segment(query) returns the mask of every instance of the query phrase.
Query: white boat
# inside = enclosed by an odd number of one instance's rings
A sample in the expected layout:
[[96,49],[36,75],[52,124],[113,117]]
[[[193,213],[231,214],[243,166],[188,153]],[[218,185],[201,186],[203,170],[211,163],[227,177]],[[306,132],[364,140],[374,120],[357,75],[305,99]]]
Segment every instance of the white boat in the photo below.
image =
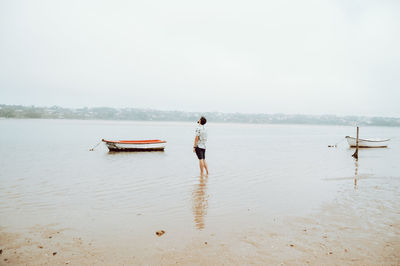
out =
[[121,140],[117,141],[109,140],[102,139],[102,140],[111,152],[112,151],[162,151],[164,150],[166,145],[166,141],[160,140]]
[[[386,148],[390,139],[363,139],[359,138],[359,145],[358,143],[359,148]],[[345,136],[346,139],[351,148],[355,148],[356,146],[356,138],[348,136]]]

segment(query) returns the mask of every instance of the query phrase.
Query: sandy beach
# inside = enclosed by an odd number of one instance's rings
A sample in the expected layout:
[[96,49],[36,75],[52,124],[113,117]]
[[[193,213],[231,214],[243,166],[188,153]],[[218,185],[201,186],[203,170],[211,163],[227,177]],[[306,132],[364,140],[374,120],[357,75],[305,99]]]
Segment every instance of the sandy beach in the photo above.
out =
[[116,239],[104,239],[100,242],[93,241],[68,228],[62,228],[55,224],[34,227],[25,232],[16,233],[1,229],[0,246],[2,247],[1,264],[6,265],[242,265],[246,264],[269,265],[400,265],[400,222],[398,218],[398,210],[387,210],[385,214],[372,217],[365,216],[365,210],[355,209],[339,204],[332,204],[325,207],[320,213],[307,217],[282,217],[273,219],[255,230],[243,231],[237,228],[223,228],[220,232],[188,238],[184,236],[171,237],[175,232],[169,232],[167,227],[165,234],[160,237],[150,231],[147,239],[136,239],[120,241]]
[[[219,230],[206,232],[199,231],[194,235],[185,235],[185,230],[169,230],[169,228],[154,228],[153,232],[149,231],[144,233],[142,238],[130,238],[128,231],[124,237],[111,235],[100,239],[78,231],[55,224],[36,226],[22,232],[12,232],[3,227],[0,232],[1,264],[6,265],[247,265],[251,264],[258,265],[400,265],[400,235],[399,202],[386,203],[381,196],[371,198],[361,193],[324,205],[318,212],[306,217],[282,216],[271,217],[269,221],[261,223],[253,220],[254,227],[250,231],[245,224],[243,229],[227,225]],[[382,187],[374,186],[375,196],[384,192]],[[157,236],[157,229],[165,230],[165,234]],[[356,204],[354,200],[361,200],[363,204]],[[398,197],[399,190],[395,193]]]

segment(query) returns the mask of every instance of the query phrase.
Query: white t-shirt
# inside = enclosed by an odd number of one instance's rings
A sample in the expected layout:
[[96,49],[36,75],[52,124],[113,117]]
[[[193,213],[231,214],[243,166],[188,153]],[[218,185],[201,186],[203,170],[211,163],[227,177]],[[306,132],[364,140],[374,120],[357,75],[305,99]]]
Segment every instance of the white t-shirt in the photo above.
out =
[[206,149],[207,135],[207,131],[204,125],[198,125],[195,132],[198,137],[197,147],[204,149]]

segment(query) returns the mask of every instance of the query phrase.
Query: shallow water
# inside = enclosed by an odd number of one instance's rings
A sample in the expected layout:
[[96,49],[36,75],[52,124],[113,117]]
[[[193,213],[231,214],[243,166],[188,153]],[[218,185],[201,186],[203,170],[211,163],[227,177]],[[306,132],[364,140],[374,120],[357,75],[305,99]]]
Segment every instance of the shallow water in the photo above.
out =
[[[326,204],[342,200],[362,208],[365,201],[356,199],[374,195],[390,206],[394,206],[399,199],[400,169],[398,162],[400,155],[400,128],[376,127],[364,127],[360,129],[360,137],[393,138],[388,149],[360,149],[358,163],[350,156],[353,152],[344,141],[336,148],[327,148],[349,135],[354,135],[356,128],[339,126],[279,125],[221,124],[208,123],[209,138],[206,156],[210,171],[209,177],[200,178],[197,158],[192,151],[195,123],[51,120],[0,120],[0,226],[13,229],[26,228],[34,225],[55,223],[99,238],[111,235],[118,238],[133,237],[142,239],[160,229],[189,236],[205,232],[228,231],[240,228],[244,230],[260,227],[265,221],[286,216],[307,216],[319,210]],[[101,138],[110,139],[163,139],[168,141],[165,152],[138,153],[134,152],[110,153],[102,143],[93,151],[89,151]],[[382,188],[377,194],[376,187]]]

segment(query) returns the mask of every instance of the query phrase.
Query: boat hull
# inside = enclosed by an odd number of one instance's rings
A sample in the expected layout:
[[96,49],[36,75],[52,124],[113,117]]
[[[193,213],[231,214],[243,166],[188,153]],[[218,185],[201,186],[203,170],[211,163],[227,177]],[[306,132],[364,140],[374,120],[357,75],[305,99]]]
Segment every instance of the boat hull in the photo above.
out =
[[[360,139],[359,137],[359,142],[358,147],[361,148],[386,148],[390,139]],[[356,143],[356,138],[348,136],[346,136],[346,139],[348,143],[351,148],[355,148],[357,144]]]
[[166,141],[156,140],[152,140],[130,141],[111,141],[103,140],[103,141],[110,151],[133,151],[138,152],[159,151],[164,151],[166,145]]

